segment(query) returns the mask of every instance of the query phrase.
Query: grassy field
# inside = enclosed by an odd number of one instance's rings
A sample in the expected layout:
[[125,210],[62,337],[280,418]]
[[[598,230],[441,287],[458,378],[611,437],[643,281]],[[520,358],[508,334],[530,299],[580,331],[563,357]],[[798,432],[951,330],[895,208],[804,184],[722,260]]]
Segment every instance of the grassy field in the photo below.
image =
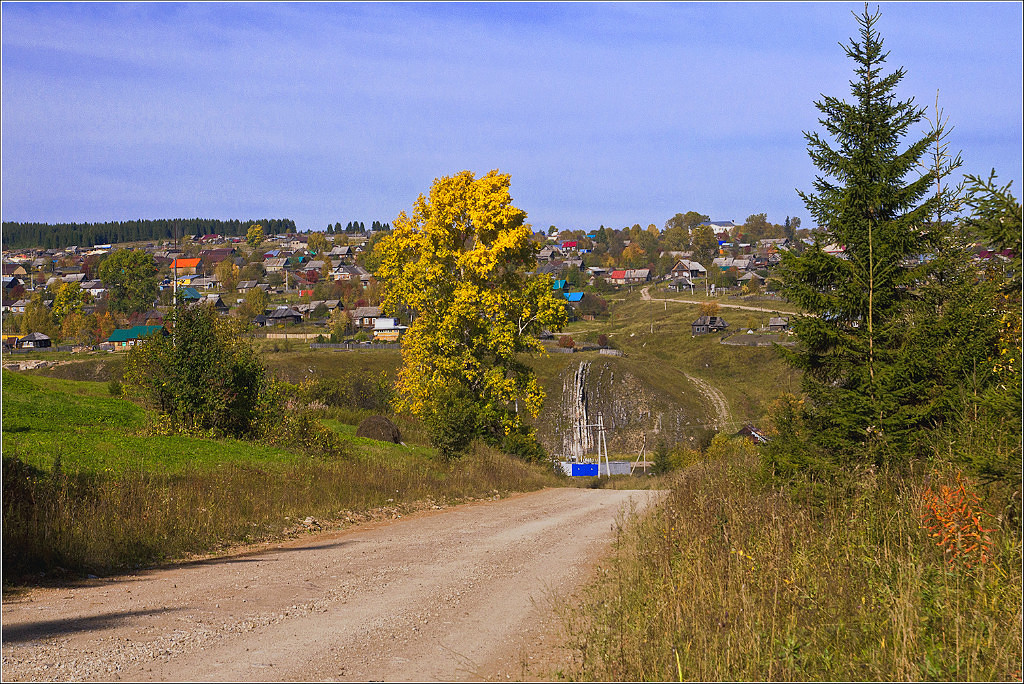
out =
[[[147,412],[130,402],[110,396],[106,383],[66,380],[3,372],[3,560],[5,584],[66,572],[103,574],[306,531],[346,524],[372,516],[517,491],[526,491],[563,482],[552,473],[479,446],[462,460],[448,462],[437,458],[433,450],[421,445],[397,445],[355,437],[355,427],[337,419],[324,421],[342,437],[345,457],[332,459],[312,458],[283,449],[241,440],[146,435]],[[316,518],[316,525],[302,526],[306,518]]]
[[[917,474],[867,472],[841,486],[814,485],[773,487],[761,480],[759,461],[747,442],[715,443],[704,462],[677,473],[666,501],[649,516],[622,529],[614,556],[604,564],[584,603],[564,613],[577,665],[563,676],[580,681],[921,681],[928,680],[1021,681],[1021,541],[1018,524],[1000,516],[980,485],[948,470],[923,469]],[[929,522],[957,514],[928,507],[944,485],[984,523],[989,542],[955,556],[938,548],[926,528]]]
[[[644,380],[661,392],[672,392],[677,383],[686,381],[684,373],[689,373],[714,386],[724,394],[736,422],[758,422],[770,402],[783,392],[798,393],[800,385],[799,374],[784,363],[775,350],[769,347],[740,347],[720,344],[720,335],[691,336],[691,322],[699,316],[699,306],[643,300],[638,289],[631,293],[624,293],[611,309],[607,321],[583,321],[570,324],[566,331],[576,339],[595,338],[600,334],[607,335],[612,345],[624,352],[629,361],[646,369]],[[732,331],[756,322],[758,312],[723,310],[719,313],[729,324]],[[652,286],[651,297],[662,297],[666,293]],[[765,312],[765,323],[772,312]]]

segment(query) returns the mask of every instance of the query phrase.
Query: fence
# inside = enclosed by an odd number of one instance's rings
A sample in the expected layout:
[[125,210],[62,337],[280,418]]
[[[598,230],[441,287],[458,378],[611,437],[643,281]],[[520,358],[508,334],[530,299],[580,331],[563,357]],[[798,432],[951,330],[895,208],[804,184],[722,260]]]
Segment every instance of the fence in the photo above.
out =
[[396,344],[380,343],[315,343],[310,343],[310,349],[328,349],[351,350],[399,350],[401,346]]
[[315,332],[311,333],[268,333],[261,335],[257,334],[257,337],[262,337],[266,339],[277,340],[314,340],[319,337],[327,337],[329,333],[325,335],[323,332]]
[[73,346],[70,345],[66,346],[55,346],[35,348],[15,348],[9,349],[5,346],[3,350],[5,354],[23,354],[36,353],[59,352],[73,352],[76,348]]

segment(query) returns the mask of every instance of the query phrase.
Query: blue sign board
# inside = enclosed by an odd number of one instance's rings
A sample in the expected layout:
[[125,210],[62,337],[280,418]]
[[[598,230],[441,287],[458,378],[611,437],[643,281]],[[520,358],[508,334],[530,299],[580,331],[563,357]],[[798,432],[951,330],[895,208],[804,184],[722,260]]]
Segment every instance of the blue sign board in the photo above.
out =
[[572,463],[572,469],[571,476],[598,476],[598,464],[594,463],[593,464],[583,463]]

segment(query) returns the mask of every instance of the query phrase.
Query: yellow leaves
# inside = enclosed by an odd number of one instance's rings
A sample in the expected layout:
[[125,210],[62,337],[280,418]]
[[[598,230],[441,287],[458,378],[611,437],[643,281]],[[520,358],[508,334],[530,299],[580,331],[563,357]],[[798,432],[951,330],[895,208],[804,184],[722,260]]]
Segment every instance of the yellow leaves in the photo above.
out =
[[547,280],[525,275],[534,265],[535,247],[525,213],[513,205],[509,191],[510,177],[495,170],[476,180],[470,171],[434,180],[428,196],[418,196],[411,217],[403,211],[393,223],[393,231],[376,246],[381,258],[376,274],[383,287],[382,307],[392,316],[411,311],[414,319],[403,343],[403,367],[399,375],[399,388],[407,408],[422,415],[436,386],[459,386],[468,390],[486,412],[510,416],[510,407],[523,407],[535,414],[545,396],[529,369],[517,362],[516,354],[541,349],[535,335],[544,327],[558,331],[566,322],[565,302],[556,299]]

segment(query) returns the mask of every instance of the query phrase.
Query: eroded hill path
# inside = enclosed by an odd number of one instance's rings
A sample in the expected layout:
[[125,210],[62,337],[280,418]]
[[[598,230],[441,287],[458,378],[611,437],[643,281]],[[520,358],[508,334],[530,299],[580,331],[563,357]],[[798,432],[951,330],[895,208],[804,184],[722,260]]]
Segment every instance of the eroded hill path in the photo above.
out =
[[658,492],[573,489],[548,490],[414,514],[403,519],[312,536],[246,553],[111,579],[95,579],[74,587],[35,589],[3,603],[3,680],[187,680],[248,681],[301,680],[375,680],[396,681],[541,679],[551,676],[565,655],[552,638],[558,627],[554,609],[587,579],[624,519],[660,497]]

